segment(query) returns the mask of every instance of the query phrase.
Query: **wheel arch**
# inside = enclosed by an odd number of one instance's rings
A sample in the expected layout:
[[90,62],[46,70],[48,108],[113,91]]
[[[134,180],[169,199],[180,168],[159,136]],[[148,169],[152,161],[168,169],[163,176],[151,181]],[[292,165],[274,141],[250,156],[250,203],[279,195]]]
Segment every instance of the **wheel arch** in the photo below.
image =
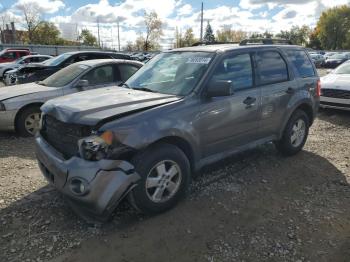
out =
[[313,123],[314,119],[314,115],[312,105],[309,103],[304,101],[295,106],[290,112],[283,124],[283,128],[280,131],[279,137],[282,137],[282,135],[290,119],[294,113],[295,112],[298,110],[300,110],[304,111],[307,115],[310,121],[310,127]]
[[153,146],[157,144],[164,143],[173,145],[179,148],[185,154],[189,161],[190,162],[191,172],[194,172],[196,169],[195,165],[196,161],[195,151],[194,150],[190,143],[185,139],[181,137],[177,136],[167,136],[162,138],[155,141],[149,145],[147,147]]
[[39,107],[39,108],[44,104],[41,102],[33,102],[35,103],[31,103],[24,106],[20,108],[16,114],[14,121],[15,130],[17,133],[18,129],[18,119],[22,112],[27,109],[33,107]]

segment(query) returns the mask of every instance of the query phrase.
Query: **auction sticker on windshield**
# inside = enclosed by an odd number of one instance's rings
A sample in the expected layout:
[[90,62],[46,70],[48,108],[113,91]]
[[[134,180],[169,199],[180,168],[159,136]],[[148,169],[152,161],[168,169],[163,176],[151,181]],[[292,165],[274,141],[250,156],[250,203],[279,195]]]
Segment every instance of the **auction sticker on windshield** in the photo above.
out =
[[211,60],[211,58],[199,57],[191,57],[190,59],[189,57],[186,63],[189,64],[209,64],[209,63]]

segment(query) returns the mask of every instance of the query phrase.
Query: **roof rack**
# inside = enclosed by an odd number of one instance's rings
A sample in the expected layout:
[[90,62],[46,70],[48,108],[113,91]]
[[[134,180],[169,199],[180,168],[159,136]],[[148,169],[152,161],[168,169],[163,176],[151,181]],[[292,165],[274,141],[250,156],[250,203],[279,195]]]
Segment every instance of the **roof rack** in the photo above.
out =
[[240,42],[240,46],[253,45],[272,45],[276,44],[285,45],[293,45],[292,41],[290,40],[275,38],[253,38],[249,39],[246,39]]
[[214,41],[216,42],[198,42],[193,44],[192,46],[198,46],[213,45],[229,44],[238,44],[241,42],[220,42]]

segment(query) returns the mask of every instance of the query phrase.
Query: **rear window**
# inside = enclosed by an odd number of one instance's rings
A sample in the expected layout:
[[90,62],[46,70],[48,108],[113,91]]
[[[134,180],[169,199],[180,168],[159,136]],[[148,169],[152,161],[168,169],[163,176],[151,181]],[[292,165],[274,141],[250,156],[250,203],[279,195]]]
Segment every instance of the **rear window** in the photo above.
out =
[[265,51],[257,53],[256,58],[258,69],[258,73],[257,77],[258,85],[264,85],[277,83],[284,82],[289,80],[288,69],[287,64],[278,52],[274,51]]
[[304,78],[311,77],[315,76],[314,68],[313,68],[312,64],[305,51],[301,50],[287,50],[286,53],[289,60],[295,67],[300,77]]

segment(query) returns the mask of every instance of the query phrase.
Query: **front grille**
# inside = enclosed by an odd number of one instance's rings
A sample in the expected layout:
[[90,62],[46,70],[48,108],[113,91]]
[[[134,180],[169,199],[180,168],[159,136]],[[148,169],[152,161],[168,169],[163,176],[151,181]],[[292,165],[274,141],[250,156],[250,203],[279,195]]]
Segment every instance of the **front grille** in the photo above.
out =
[[42,124],[43,126],[41,132],[42,135],[48,143],[64,156],[64,158],[68,159],[78,154],[78,140],[91,134],[91,127],[82,125],[66,123],[60,121],[53,117],[48,115],[44,115]]
[[350,91],[335,89],[322,89],[322,96],[327,97],[337,98],[344,99],[350,99]]

